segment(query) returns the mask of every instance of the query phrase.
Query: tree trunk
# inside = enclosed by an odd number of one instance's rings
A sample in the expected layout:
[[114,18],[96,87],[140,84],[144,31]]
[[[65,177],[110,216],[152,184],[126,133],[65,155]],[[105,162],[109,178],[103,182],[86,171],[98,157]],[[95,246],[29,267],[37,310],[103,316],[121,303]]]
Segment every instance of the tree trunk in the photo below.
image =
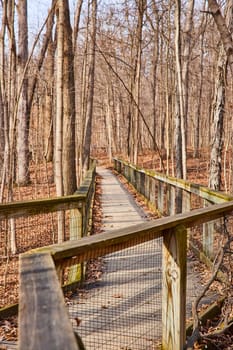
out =
[[188,125],[188,120],[189,120],[188,116],[189,108],[188,110],[189,104],[189,69],[191,58],[191,35],[193,24],[193,18],[194,0],[189,0],[187,6],[187,10],[185,23],[183,33],[183,53],[182,58],[183,56],[182,69],[182,79],[183,107],[183,119],[184,127],[185,139],[185,143],[183,152],[185,152],[185,160],[186,158],[186,145]]
[[141,70],[141,66],[142,44],[142,37],[143,19],[147,1],[145,0],[139,0],[137,5],[138,7],[137,23],[136,36],[136,41],[135,46],[136,56],[134,66],[132,89],[132,99],[133,99],[131,108],[132,112],[131,117],[131,130],[132,136],[131,140],[132,140],[130,156],[131,161],[135,164],[137,164],[138,153],[139,131],[139,106],[140,92]]
[[64,69],[63,78],[63,153],[62,162],[63,178],[64,194],[66,195],[73,194],[76,189],[76,174],[75,151],[75,95],[74,72],[74,59],[72,37],[72,29],[70,23],[69,5],[68,0],[63,1],[64,5],[64,54],[63,71]]
[[175,130],[176,136],[175,134],[176,152],[176,176],[182,178],[186,179],[186,145],[184,123],[184,111],[183,94],[183,90],[181,64],[182,66],[181,59],[181,45],[180,30],[181,32],[180,23],[180,14],[181,8],[180,0],[176,0],[175,23],[176,26],[175,41],[176,70],[177,83],[176,94],[177,92],[176,102],[176,125]]
[[[224,49],[224,45],[222,45],[219,50],[219,55],[217,65],[215,83],[214,99],[213,100],[212,118],[213,122],[212,127],[212,143],[210,159],[210,168],[209,183],[209,187],[216,190],[220,190],[221,182],[221,173],[222,157],[223,135],[223,130],[225,107],[226,76],[227,64],[227,55]],[[232,32],[233,22],[232,1],[230,0],[227,4],[226,11],[226,15],[224,21],[228,27]]]
[[92,128],[93,112],[94,90],[95,65],[95,57],[96,35],[96,28],[97,6],[97,0],[92,0],[92,17],[91,40],[91,48],[89,65],[88,78],[87,104],[84,133],[83,149],[82,162],[82,167],[83,175],[88,170],[90,163],[90,154],[91,140]]
[[47,54],[45,68],[46,66],[45,73],[47,78],[47,82],[45,98],[45,102],[44,125],[44,156],[47,162],[53,161],[53,129],[54,125],[53,114],[53,105],[54,93],[53,89],[54,83],[54,69],[55,49],[55,45],[52,39],[52,33],[51,33],[47,51]]
[[[63,177],[62,167],[63,129],[63,72],[64,50],[64,26],[65,18],[64,11],[63,0],[58,0],[57,3],[57,58],[56,71],[57,75],[56,86],[56,111],[55,134],[55,147],[54,156],[55,178],[56,192],[57,196],[63,196],[64,192],[63,187]],[[58,216],[58,243],[61,243],[64,239],[64,213],[59,211]]]
[[[233,73],[233,41],[231,33],[229,30],[225,20],[222,14],[221,13],[219,6],[216,0],[208,0],[209,9],[213,17],[219,32],[223,45],[225,51],[228,58],[228,62],[232,75]],[[232,5],[228,4],[231,8],[231,9],[228,10],[232,12]]]
[[17,183],[20,185],[27,185],[30,179],[29,166],[29,120],[28,97],[28,78],[24,75],[24,70],[28,57],[28,38],[27,15],[27,0],[18,0],[18,25],[19,31],[18,38],[19,42],[18,51],[18,71],[19,85],[22,81],[22,84],[19,101],[17,117]]

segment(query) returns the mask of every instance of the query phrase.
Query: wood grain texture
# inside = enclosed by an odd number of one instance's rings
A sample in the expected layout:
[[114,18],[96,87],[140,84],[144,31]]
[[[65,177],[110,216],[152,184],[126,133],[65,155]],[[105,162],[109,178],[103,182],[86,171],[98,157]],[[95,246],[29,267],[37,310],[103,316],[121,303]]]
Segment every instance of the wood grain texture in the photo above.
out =
[[52,350],[75,350],[79,349],[68,316],[59,282],[56,273],[55,267],[52,259],[50,255],[45,253],[29,255],[28,254],[20,256],[20,289],[19,312],[19,350],[43,350],[47,349]]
[[218,204],[205,208],[197,209],[187,213],[183,213],[168,217],[163,218],[129,227],[125,229],[119,229],[111,232],[111,234],[107,233],[103,233],[96,235],[82,238],[81,240],[66,242],[33,250],[30,252],[46,252],[51,254],[54,260],[59,262],[59,260],[68,259],[75,256],[79,256],[79,262],[85,261],[88,258],[92,258],[102,255],[122,249],[123,246],[127,247],[140,243],[147,241],[151,239],[161,237],[164,233],[164,231],[175,227],[179,225],[183,225],[187,228],[219,218],[233,211],[233,202],[227,202],[229,203]]
[[136,168],[135,166],[124,161],[123,160],[115,159],[115,165],[118,161],[121,165],[121,167],[118,165],[119,170],[125,164],[131,167],[138,173],[142,172],[146,174],[147,176],[152,177],[157,180],[163,183],[169,184],[186,191],[195,194],[201,198],[206,199],[215,204],[220,203],[231,201],[233,200],[233,196],[219,191],[212,190],[207,187],[197,184],[192,183],[186,180],[176,178],[159,173],[155,171],[147,170],[143,169],[139,167]]
[[187,243],[186,230],[184,226],[180,226],[168,231],[164,234],[163,251],[163,277],[162,300],[162,349],[170,350],[179,349],[183,349],[185,342],[185,338],[186,334],[185,330],[186,316],[186,259]]

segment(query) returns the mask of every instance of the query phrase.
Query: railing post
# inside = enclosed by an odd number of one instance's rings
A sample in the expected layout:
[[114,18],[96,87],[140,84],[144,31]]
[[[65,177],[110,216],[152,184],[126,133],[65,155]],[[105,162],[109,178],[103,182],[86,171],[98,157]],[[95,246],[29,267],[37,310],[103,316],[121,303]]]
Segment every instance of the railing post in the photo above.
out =
[[149,194],[149,198],[150,204],[151,202],[154,207],[156,206],[155,199],[155,179],[152,177],[150,177],[149,179],[150,184],[149,189],[150,187]]
[[[214,255],[213,245],[214,243],[214,221],[212,221],[203,224],[203,251],[208,258],[213,259]],[[206,200],[204,200],[204,207],[206,207],[213,204],[210,201]]]
[[[70,212],[70,240],[75,240],[79,239],[83,237],[83,206],[85,206],[84,202],[81,209],[82,210],[76,209],[72,209]],[[68,277],[68,284],[69,284],[81,281],[83,278],[84,272],[84,268],[83,264],[77,264],[70,267]]]
[[149,202],[150,196],[150,178],[146,173],[145,175],[145,197]]
[[158,201],[157,206],[160,213],[163,214],[164,210],[164,207],[163,202],[164,204],[163,200],[164,202],[164,189],[163,185],[159,180],[158,185]]
[[167,188],[167,214],[171,216],[171,215],[175,215],[175,190],[174,186],[170,185],[168,185]]
[[183,349],[185,342],[186,305],[186,263],[187,237],[186,228],[183,226],[178,226],[173,229],[164,231],[163,236],[163,280],[162,303],[162,349],[167,350]]
[[185,212],[189,212],[191,208],[191,193],[183,190],[183,193],[182,198],[183,196],[182,203],[182,210],[183,214]]
[[141,186],[141,175],[139,171],[137,169],[136,172],[136,177],[135,175],[136,181],[136,188],[138,192],[140,192]]
[[131,183],[136,189],[136,177],[135,172],[136,170],[132,167],[130,167],[130,175],[131,173],[130,177],[131,181]]
[[140,172],[140,188],[139,192],[144,196],[145,196],[145,176],[146,176],[144,172]]
[[124,176],[128,181],[128,179],[129,175],[128,177],[129,166],[126,164],[124,164]]

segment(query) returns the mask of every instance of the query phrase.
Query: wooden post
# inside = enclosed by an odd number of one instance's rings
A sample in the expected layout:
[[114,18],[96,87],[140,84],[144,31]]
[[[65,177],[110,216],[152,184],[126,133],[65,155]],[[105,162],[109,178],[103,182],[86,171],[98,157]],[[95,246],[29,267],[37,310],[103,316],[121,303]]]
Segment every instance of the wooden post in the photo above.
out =
[[136,171],[136,188],[138,192],[140,192],[141,186],[141,178],[140,173],[137,169]]
[[155,202],[155,181],[153,177],[148,178],[150,179],[150,187],[149,196],[149,200],[155,208],[156,203]]
[[117,159],[113,159],[113,162],[114,170],[117,170]]
[[[214,241],[214,221],[209,221],[211,222],[204,223],[203,226],[203,251],[208,258],[212,260],[214,256],[214,251],[213,247]],[[204,207],[208,207],[209,206],[213,204],[210,201],[206,200],[204,200]]]
[[[187,191],[184,191],[183,189],[182,209],[183,214],[184,213],[186,212],[190,212],[191,208],[191,193]],[[187,246],[190,247],[190,240],[191,236],[190,233],[191,231],[189,227],[187,230]]]
[[175,228],[170,230],[164,231],[163,240],[163,279],[162,302],[162,350],[179,350],[183,349],[185,342],[186,307],[186,266],[187,234],[184,226],[178,226]]
[[146,176],[144,172],[140,172],[139,175],[140,173],[140,190],[139,192],[143,195],[145,196],[145,176]]
[[149,201],[150,197],[150,178],[146,173],[145,176],[145,196],[148,201]]
[[131,183],[136,189],[136,179],[135,172],[136,170],[135,169],[131,167],[130,170],[131,176],[130,174]]
[[183,190],[182,208],[182,213],[187,212],[189,212],[191,208],[191,193],[187,191],[185,191]]
[[158,185],[158,204],[157,206],[160,213],[163,214],[164,210],[164,204],[163,206],[164,201],[163,203],[164,199],[164,189],[163,185],[159,180]]
[[167,190],[167,202],[168,200],[167,209],[168,212],[166,213],[171,216],[171,215],[175,215],[175,190],[174,186],[170,185],[168,185]]
[[30,349],[37,350],[45,349],[56,350],[78,350],[79,348],[76,342],[75,336],[69,319],[62,292],[57,276],[54,264],[51,256],[47,253],[39,253],[35,254],[25,254],[20,256],[20,275],[19,298],[19,341],[18,350]]
[[[83,237],[83,220],[82,216],[83,216],[81,211],[77,209],[72,209],[70,212],[70,240],[75,240],[79,239]],[[69,284],[81,281],[83,277],[84,271],[83,272],[84,268],[82,265],[84,264],[78,264],[71,266],[69,270],[68,283]]]

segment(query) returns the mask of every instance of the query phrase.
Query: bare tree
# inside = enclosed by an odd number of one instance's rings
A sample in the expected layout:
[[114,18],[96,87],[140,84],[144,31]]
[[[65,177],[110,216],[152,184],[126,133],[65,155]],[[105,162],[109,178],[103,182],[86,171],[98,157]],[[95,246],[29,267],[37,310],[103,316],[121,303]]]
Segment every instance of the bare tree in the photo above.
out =
[[17,10],[18,12],[18,25],[19,29],[18,34],[18,60],[17,64],[18,68],[18,83],[20,87],[20,95],[18,107],[17,120],[17,183],[20,185],[24,185],[28,184],[30,178],[29,165],[29,119],[28,96],[28,80],[27,76],[24,71],[25,67],[28,57],[28,36],[27,13],[27,0],[18,0]]
[[75,150],[75,95],[74,72],[74,58],[72,36],[72,30],[70,22],[69,5],[68,0],[63,1],[64,5],[64,20],[63,24],[64,28],[64,54],[63,69],[64,69],[63,78],[63,142],[62,165],[64,193],[66,195],[75,193],[76,187],[76,173]]
[[89,59],[90,59],[89,63],[88,80],[87,101],[87,105],[85,122],[84,133],[83,145],[82,168],[84,174],[89,167],[90,157],[91,136],[92,132],[93,109],[94,93],[95,69],[95,57],[96,35],[96,30],[97,8],[97,0],[91,0],[92,8],[92,17],[91,40],[91,45]]
[[224,47],[224,49],[228,58],[228,61],[231,72],[233,75],[233,42],[232,38],[231,33],[228,29],[227,25],[224,18],[222,14],[219,6],[216,0],[208,0],[209,8],[210,11],[213,16],[214,19],[221,37],[222,42]]
[[[63,25],[65,21],[64,6],[63,0],[58,0],[57,3],[57,51],[56,74],[56,109],[55,132],[55,144],[54,157],[55,165],[54,163],[56,192],[58,196],[64,195],[63,178],[62,166],[63,130],[63,88],[64,90],[63,81],[63,76],[64,48],[64,25]],[[64,213],[59,211],[58,216],[58,242],[62,242],[64,239]]]
[[[227,55],[222,43],[219,49],[219,53],[217,65],[216,70],[215,87],[213,103],[212,114],[212,130],[211,137],[212,143],[211,147],[210,164],[209,186],[213,189],[220,190],[221,180],[222,151],[223,141],[223,131],[225,108],[226,86],[227,62]],[[231,32],[233,27],[233,22],[232,1],[228,1],[227,3],[225,20],[226,24]]]

